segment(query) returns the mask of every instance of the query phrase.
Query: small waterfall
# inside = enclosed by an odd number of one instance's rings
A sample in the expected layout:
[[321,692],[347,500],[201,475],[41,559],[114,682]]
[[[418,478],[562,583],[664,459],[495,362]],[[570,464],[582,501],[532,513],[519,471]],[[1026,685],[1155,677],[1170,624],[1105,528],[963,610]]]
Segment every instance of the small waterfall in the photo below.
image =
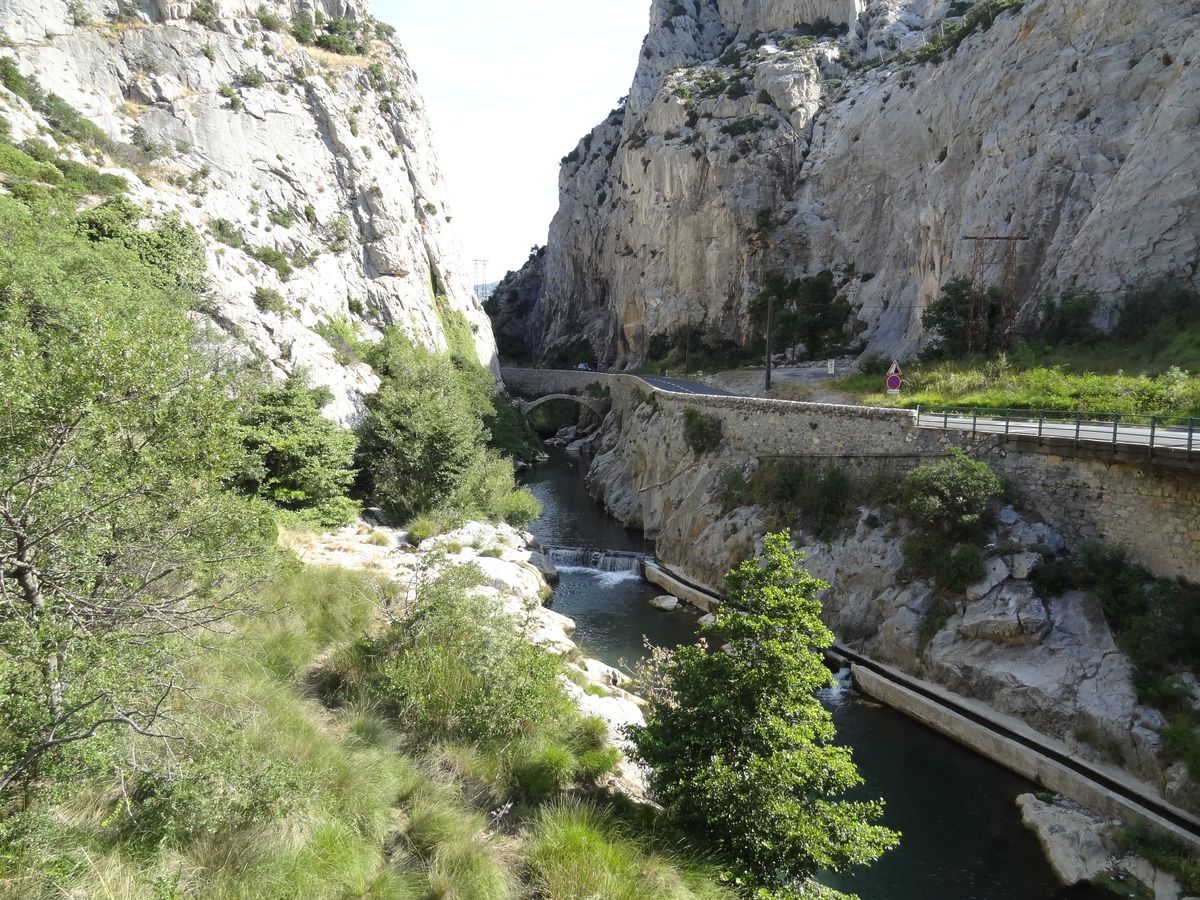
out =
[[551,560],[559,571],[587,571],[615,578],[641,578],[641,562],[649,557],[640,554],[591,548],[565,547],[548,547]]

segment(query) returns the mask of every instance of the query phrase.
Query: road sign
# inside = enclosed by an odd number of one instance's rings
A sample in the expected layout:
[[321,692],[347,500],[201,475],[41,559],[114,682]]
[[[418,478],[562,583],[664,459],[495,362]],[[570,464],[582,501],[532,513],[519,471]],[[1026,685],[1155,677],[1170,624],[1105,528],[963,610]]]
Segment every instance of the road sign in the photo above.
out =
[[888,373],[886,382],[887,386],[887,393],[890,395],[899,395],[902,385],[902,372],[898,362],[894,359]]
[[827,374],[832,376],[836,374],[836,359],[827,359]]

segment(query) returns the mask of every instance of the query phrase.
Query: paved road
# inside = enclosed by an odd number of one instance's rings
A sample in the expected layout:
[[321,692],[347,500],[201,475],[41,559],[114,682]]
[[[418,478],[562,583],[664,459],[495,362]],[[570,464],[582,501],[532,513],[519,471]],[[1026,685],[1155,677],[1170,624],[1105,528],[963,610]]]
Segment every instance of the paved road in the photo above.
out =
[[[918,426],[937,429],[976,430],[991,433],[1006,433],[1025,436],[1039,436],[1039,422],[1035,419],[1010,419],[1007,423],[1002,419],[980,419],[976,422],[969,416],[944,415],[936,413],[922,413],[918,418]],[[1153,436],[1155,448],[1171,448],[1187,450],[1189,446],[1189,434],[1187,428],[1169,427],[1158,427]],[[1079,425],[1078,438],[1081,442],[1112,444],[1114,440],[1113,423],[1085,422]],[[1116,444],[1150,447],[1151,431],[1150,427],[1117,425]],[[1041,436],[1076,440],[1076,426],[1074,422],[1046,421],[1041,424]],[[1200,422],[1191,437],[1193,451],[1200,452]]]
[[640,379],[655,387],[671,392],[691,394],[719,396],[737,396],[731,392],[695,381],[667,377],[640,375]]
[[[981,418],[975,420],[969,415],[944,415],[937,413],[920,413],[917,426],[934,429],[973,430],[990,433],[1003,433],[1035,437],[1039,435],[1039,422],[1035,419],[1011,419],[1006,423],[1003,418]],[[1112,445],[1114,438],[1112,422],[1082,422],[1077,433],[1074,421],[1044,421],[1041,425],[1040,436]],[[1153,436],[1154,447],[1186,450],[1190,449],[1200,454],[1200,422],[1190,437],[1187,428],[1161,427],[1155,429]],[[719,396],[736,396],[732,392],[691,380],[654,376],[639,376],[643,381],[664,390],[680,393]],[[1116,443],[1120,445],[1150,447],[1152,430],[1147,426],[1117,425]]]

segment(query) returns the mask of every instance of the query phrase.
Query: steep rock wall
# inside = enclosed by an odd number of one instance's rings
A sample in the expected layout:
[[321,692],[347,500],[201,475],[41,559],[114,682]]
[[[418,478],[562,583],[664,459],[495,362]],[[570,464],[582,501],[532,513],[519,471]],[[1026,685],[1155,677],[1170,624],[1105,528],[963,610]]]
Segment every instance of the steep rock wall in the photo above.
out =
[[[603,381],[613,399],[587,479],[591,492],[620,520],[655,537],[658,558],[720,591],[725,571],[754,553],[770,523],[763,508],[740,505],[727,489],[730,471],[752,472],[764,457],[794,457],[818,466],[833,464],[859,484],[885,473],[895,477],[915,465],[945,457],[947,444],[958,444],[1008,479],[1022,509],[1005,509],[987,543],[987,577],[940,607],[935,586],[907,571],[900,545],[908,526],[881,510],[859,509],[854,523],[832,540],[808,543],[808,569],[832,585],[824,597],[824,616],[842,641],[867,655],[981,701],[1067,743],[1083,757],[1120,766],[1151,785],[1165,800],[1187,809],[1200,810],[1200,793],[1183,766],[1162,754],[1163,715],[1139,702],[1131,663],[1117,647],[1097,599],[1083,590],[1044,595],[1028,577],[1037,563],[1093,538],[1121,546],[1165,577],[1200,577],[1195,564],[1200,538],[1191,514],[1200,498],[1200,472],[1005,447],[998,437],[919,429],[903,411],[843,408],[734,397],[696,397],[652,391],[632,377],[570,373],[573,388]],[[723,440],[715,452],[696,454],[687,444],[683,410],[692,409],[721,419]],[[516,389],[546,389],[552,372],[508,378]]]
[[[369,336],[394,323],[431,347],[446,348],[444,320],[451,310],[466,316],[482,363],[496,364],[490,326],[476,298],[452,226],[428,123],[412,69],[389,28],[375,29],[364,4],[353,0],[294,3],[220,2],[206,25],[193,20],[200,3],[114,3],[108,0],[0,0],[0,26],[17,67],[98,125],[117,146],[143,146],[141,163],[122,172],[131,182],[131,197],[157,213],[174,209],[206,240],[209,285],[202,313],[282,375],[302,366],[335,394],[327,413],[343,421],[352,420],[375,383],[369,368],[355,361],[330,324]],[[367,55],[341,55],[298,44],[287,29],[300,11],[370,25]],[[33,136],[47,124],[23,100],[0,87],[0,113],[12,123],[14,141]],[[292,272],[286,277],[249,254],[254,247],[283,253]],[[277,291],[283,296],[282,308],[265,309],[255,302],[255,289]],[[283,29],[266,30],[255,15],[260,8],[280,18]],[[113,172],[122,165],[109,157]]]
[[[1124,286],[1150,276],[1185,272],[1200,252],[1200,148],[1193,137],[1200,118],[1200,5],[1159,0],[1031,0],[968,39],[943,62],[915,63],[907,56],[944,28],[950,3],[928,0],[749,2],[656,0],[631,95],[563,161],[559,210],[551,224],[542,295],[520,319],[524,339],[538,352],[583,333],[606,363],[640,361],[651,337],[690,326],[712,336],[749,339],[748,305],[768,270],[795,276],[834,267],[849,275],[843,293],[857,314],[849,339],[879,351],[906,352],[922,341],[921,314],[947,278],[970,272],[973,234],[1026,235],[1017,253],[1017,291],[1028,323],[1034,298],[1073,287],[1096,289],[1110,305]],[[844,37],[811,39],[805,25],[823,17],[853,25]],[[984,276],[999,283],[1004,251],[991,249]]]

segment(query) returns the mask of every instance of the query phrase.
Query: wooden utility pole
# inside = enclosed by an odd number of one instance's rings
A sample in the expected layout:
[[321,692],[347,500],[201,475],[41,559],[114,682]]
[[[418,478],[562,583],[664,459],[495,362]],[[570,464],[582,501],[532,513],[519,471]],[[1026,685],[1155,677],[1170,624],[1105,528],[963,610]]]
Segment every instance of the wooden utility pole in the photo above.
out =
[[984,282],[986,246],[991,242],[1006,242],[999,328],[999,341],[1001,349],[1010,349],[1015,342],[1017,252],[1017,243],[1030,239],[1027,235],[983,236],[965,236],[961,240],[974,242],[971,275],[971,288],[966,324],[968,352],[985,349],[987,334],[987,287]]

